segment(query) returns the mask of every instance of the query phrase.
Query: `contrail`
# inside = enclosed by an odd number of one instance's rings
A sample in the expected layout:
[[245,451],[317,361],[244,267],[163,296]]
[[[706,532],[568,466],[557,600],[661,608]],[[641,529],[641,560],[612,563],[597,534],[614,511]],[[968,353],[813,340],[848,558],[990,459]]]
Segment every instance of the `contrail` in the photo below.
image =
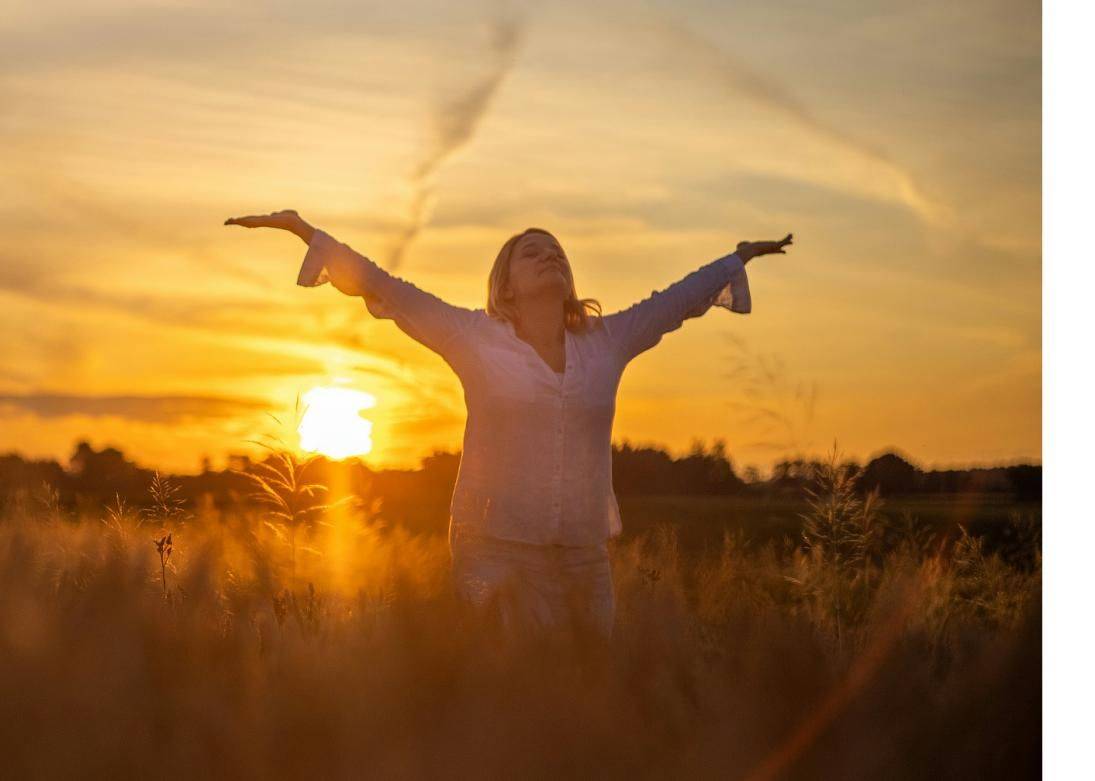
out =
[[472,139],[501,84],[513,68],[524,32],[522,21],[511,15],[504,15],[492,21],[490,31],[491,66],[482,78],[457,93],[438,107],[436,119],[436,137],[433,146],[411,174],[412,195],[407,224],[397,237],[387,265],[390,270],[398,268],[409,246],[421,231],[425,223],[432,200],[435,174],[445,160]]
[[645,20],[637,19],[633,22],[637,28],[646,30],[666,40],[676,52],[683,52],[692,62],[713,72],[725,88],[745,96],[780,113],[811,133],[872,162],[887,174],[898,198],[929,222],[948,225],[955,221],[948,208],[926,195],[908,172],[895,162],[881,149],[867,141],[818,117],[806,104],[778,82],[762,74],[675,19],[659,14],[656,19]]

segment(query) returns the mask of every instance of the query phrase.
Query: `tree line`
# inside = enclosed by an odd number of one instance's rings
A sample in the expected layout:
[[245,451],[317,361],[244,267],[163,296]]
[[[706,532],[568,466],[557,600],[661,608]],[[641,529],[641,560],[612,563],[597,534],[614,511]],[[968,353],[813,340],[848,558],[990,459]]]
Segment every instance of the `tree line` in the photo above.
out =
[[[613,444],[613,484],[618,495],[799,495],[821,465],[818,460],[786,459],[775,462],[769,475],[761,476],[755,467],[746,467],[740,474],[722,439],[715,439],[709,447],[697,438],[687,454],[675,458],[664,447],[632,445],[628,440]],[[0,502],[36,501],[68,508],[100,509],[114,501],[139,505],[146,500],[155,471],[137,464],[113,446],[97,450],[85,441],[79,441],[65,465],[53,460],[28,460],[16,454],[0,455]],[[1023,502],[1041,499],[1041,465],[1023,465],[925,471],[900,454],[890,451],[874,457],[864,464],[848,461],[844,465],[859,472],[858,488],[865,492],[877,488],[883,496],[922,494],[1001,494]],[[460,459],[460,452],[434,451],[414,470],[374,470],[357,459],[334,461],[321,457],[313,459],[311,480],[364,496],[378,496],[410,513],[434,513],[445,510],[455,482]],[[248,484],[241,474],[255,465],[249,455],[230,455],[227,469],[214,470],[207,461],[201,474],[168,476],[176,487],[180,501],[190,504],[202,502],[223,508],[242,502],[248,494]]]

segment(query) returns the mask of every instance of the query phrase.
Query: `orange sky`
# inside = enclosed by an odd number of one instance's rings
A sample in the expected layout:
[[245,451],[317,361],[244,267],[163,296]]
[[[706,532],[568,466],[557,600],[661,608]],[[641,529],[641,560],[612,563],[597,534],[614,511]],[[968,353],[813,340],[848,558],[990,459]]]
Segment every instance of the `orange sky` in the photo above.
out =
[[0,260],[0,450],[65,459],[77,438],[118,446],[144,463],[192,472],[206,453],[217,463],[274,426],[267,415],[290,416],[296,395],[339,379],[377,399],[371,410],[374,466],[413,466],[434,448],[458,448],[465,414],[459,384],[443,360],[330,287],[303,289],[294,284],[304,247],[294,236],[222,226],[228,216],[290,207],[405,278],[455,304],[483,307],[487,272],[504,239],[532,224],[554,231],[571,257],[580,295],[598,298],[609,313],[642,298],[746,240],[796,235],[791,253],[749,263],[754,312],[746,317],[717,309],[689,322],[630,365],[621,384],[614,437],[684,451],[693,439],[725,438],[736,463],[764,465],[794,452],[821,453],[833,443],[857,459],[897,446],[925,466],[1041,460],[1040,6],[1037,2],[862,2],[550,4],[342,3],[215,7],[204,3],[21,4],[0,23],[3,256]]

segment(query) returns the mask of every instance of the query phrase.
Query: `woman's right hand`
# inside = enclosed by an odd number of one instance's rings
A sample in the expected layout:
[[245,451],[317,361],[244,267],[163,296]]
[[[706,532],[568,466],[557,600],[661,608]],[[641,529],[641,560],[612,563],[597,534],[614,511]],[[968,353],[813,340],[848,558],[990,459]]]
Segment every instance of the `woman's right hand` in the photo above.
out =
[[305,222],[296,211],[291,209],[274,212],[269,214],[234,217],[225,220],[224,225],[238,225],[249,228],[275,228],[285,230],[295,234],[307,243],[311,241],[311,235],[314,229]]
[[[353,296],[364,296],[367,290],[362,271],[363,257],[352,251],[325,252],[323,259],[328,278],[332,285],[342,293]],[[301,218],[295,210],[284,210],[268,214],[229,218],[224,225],[239,225],[249,228],[276,228],[289,231],[297,235],[307,244],[311,244],[315,229]]]

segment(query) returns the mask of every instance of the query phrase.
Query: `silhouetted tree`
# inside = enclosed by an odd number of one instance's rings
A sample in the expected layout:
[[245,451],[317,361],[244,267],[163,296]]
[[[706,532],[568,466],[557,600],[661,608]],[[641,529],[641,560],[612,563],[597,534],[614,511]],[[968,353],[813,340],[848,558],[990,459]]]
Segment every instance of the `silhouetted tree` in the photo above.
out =
[[132,462],[126,459],[120,450],[109,446],[98,452],[87,441],[79,441],[75,448],[69,462],[69,472],[71,479],[71,487],[77,498],[92,507],[98,507],[116,495],[135,503],[144,495],[153,475],[151,470],[142,469]]
[[1005,468],[1006,473],[1016,497],[1022,500],[1042,500],[1042,466],[1026,465],[1017,465]]
[[869,461],[859,482],[861,488],[868,491],[877,487],[883,495],[888,495],[917,492],[923,489],[922,471],[895,453],[888,452]]

